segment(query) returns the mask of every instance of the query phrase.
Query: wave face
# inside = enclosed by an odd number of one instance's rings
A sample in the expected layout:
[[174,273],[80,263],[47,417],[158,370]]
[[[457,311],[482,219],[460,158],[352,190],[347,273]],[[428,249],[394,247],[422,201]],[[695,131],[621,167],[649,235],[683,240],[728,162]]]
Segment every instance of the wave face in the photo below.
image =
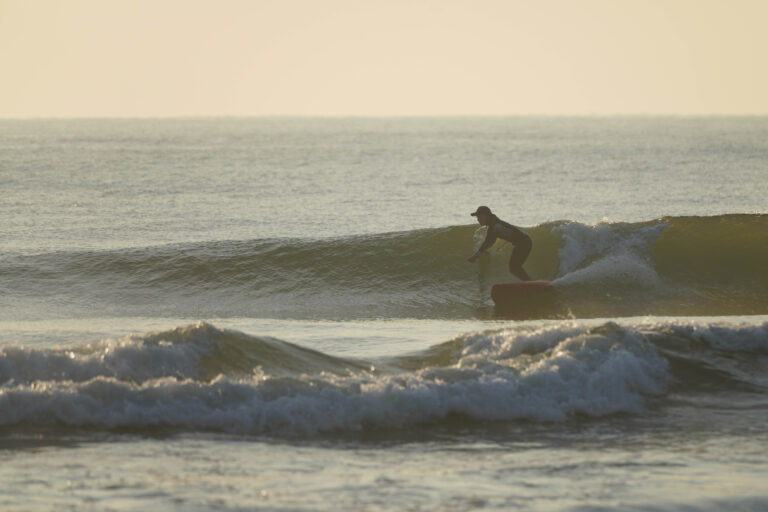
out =
[[[506,268],[511,246],[499,243],[473,267],[465,260],[484,233],[469,225],[436,229],[328,239],[280,239],[214,242],[105,251],[71,251],[32,255],[7,255],[0,259],[0,273],[5,289],[0,298],[0,310],[10,318],[29,318],[33,311],[45,311],[46,316],[69,315],[237,316],[345,319],[379,317],[473,318],[491,307],[489,291],[493,283],[513,280]],[[746,214],[709,217],[667,217],[643,223],[600,223],[592,225],[562,220],[527,229],[534,241],[534,249],[525,266],[534,278],[554,280],[558,300],[543,311],[544,316],[608,317],[630,315],[744,315],[768,313],[768,215]]]
[[700,404],[702,395],[729,403],[733,393],[750,394],[760,401],[768,388],[763,356],[768,355],[768,325],[669,322],[620,325],[611,322],[595,326],[572,323],[510,328],[466,334],[413,355],[377,361],[346,360],[281,341],[218,328],[206,323],[68,349],[34,349],[8,345],[0,349],[0,428],[172,429],[200,430],[257,435],[306,436],[326,432],[353,432],[429,425],[518,420],[557,423],[579,417],[600,417],[617,414],[643,415],[670,402]]

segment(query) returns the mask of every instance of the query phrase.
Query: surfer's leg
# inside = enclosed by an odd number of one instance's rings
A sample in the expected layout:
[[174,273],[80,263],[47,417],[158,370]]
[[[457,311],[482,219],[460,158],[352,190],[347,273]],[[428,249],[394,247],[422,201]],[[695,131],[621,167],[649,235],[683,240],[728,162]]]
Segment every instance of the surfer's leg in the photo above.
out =
[[515,269],[511,268],[510,267],[510,272],[517,277],[522,281],[530,281],[531,279],[527,273],[523,268],[522,266],[519,267]]
[[522,281],[530,281],[531,279],[527,273],[523,268],[523,264],[531,252],[532,243],[529,237],[523,242],[515,245],[509,263],[509,271]]

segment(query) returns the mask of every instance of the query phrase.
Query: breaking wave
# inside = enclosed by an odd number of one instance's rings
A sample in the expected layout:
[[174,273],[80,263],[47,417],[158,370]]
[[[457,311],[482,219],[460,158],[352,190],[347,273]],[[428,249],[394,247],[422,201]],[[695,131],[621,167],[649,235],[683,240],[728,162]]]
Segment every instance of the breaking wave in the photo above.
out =
[[206,323],[66,349],[35,349],[9,345],[0,348],[0,427],[4,430],[24,428],[157,429],[199,430],[256,435],[310,436],[325,432],[356,432],[374,429],[405,429],[418,425],[451,422],[525,421],[562,422],[577,417],[595,418],[617,414],[643,415],[670,398],[695,400],[714,388],[720,397],[733,393],[753,393],[760,399],[768,388],[764,362],[768,349],[768,324],[718,324],[699,322],[651,322],[622,325],[611,322],[600,325],[560,321],[546,326],[521,326],[464,334],[418,353],[374,361],[348,360],[275,339],[220,329]]

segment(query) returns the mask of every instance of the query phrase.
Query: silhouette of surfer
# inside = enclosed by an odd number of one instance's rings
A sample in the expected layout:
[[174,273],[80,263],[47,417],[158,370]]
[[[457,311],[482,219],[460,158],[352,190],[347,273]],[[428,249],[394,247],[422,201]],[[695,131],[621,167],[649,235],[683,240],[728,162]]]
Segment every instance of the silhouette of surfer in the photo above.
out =
[[483,253],[491,247],[498,237],[513,244],[514,248],[509,261],[509,271],[523,281],[530,281],[530,278],[522,266],[532,249],[532,242],[530,237],[520,229],[500,219],[486,206],[480,206],[471,215],[476,217],[480,225],[488,227],[486,237],[478,251],[467,260],[473,264]]

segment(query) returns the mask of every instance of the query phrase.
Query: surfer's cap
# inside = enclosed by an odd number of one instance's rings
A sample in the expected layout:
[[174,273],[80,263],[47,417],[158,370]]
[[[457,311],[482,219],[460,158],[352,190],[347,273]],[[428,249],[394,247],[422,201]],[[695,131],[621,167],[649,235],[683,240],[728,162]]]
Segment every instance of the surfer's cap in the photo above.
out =
[[470,214],[472,215],[470,216],[475,216],[483,214],[484,215],[491,215],[491,210],[486,206],[479,206],[475,212]]

